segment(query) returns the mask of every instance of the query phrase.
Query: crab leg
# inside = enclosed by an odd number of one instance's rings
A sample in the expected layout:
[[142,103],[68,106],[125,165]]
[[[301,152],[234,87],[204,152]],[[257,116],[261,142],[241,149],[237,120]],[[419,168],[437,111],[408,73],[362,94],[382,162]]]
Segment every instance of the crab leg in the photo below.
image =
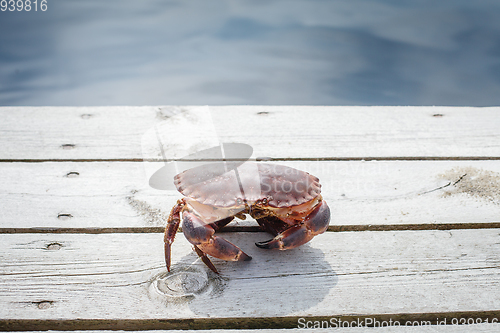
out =
[[185,200],[178,200],[177,204],[173,207],[170,213],[165,230],[164,240],[165,254],[165,260],[168,272],[170,272],[171,260],[171,245],[173,242],[178,228],[180,223],[180,213],[185,205]]
[[215,266],[211,261],[206,254],[195,245],[193,245],[193,248],[194,250],[205,264],[214,272],[217,274],[219,274]]
[[328,227],[330,219],[330,211],[328,206],[325,201],[322,201],[304,220],[301,224],[292,226],[268,241],[254,243],[260,248],[285,250],[294,248],[304,244],[311,240],[313,237],[326,231]]
[[256,220],[264,231],[270,233],[274,236],[276,236],[290,227],[290,225],[276,217],[272,216],[267,216],[260,218],[256,219]]
[[220,220],[219,220],[209,224],[215,231],[217,231],[221,229],[232,221],[234,218],[235,217],[231,216]]
[[[191,210],[185,209],[182,215],[182,223],[183,232],[188,241],[195,246],[195,250],[202,259],[205,264],[216,273],[218,272],[205,254],[207,254],[220,259],[230,261],[246,261],[251,260],[251,257],[244,253],[240,248],[219,236],[214,236],[215,232],[214,228],[211,224],[207,224]],[[225,218],[221,224],[227,224],[228,223]]]

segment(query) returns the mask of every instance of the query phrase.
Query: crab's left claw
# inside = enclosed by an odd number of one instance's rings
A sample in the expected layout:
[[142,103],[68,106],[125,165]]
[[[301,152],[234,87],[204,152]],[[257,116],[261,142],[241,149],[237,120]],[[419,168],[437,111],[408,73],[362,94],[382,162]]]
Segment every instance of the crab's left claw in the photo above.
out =
[[182,222],[182,226],[184,235],[189,242],[194,245],[195,252],[199,255],[202,260],[210,269],[216,273],[218,273],[214,265],[206,255],[207,254],[220,259],[228,261],[247,261],[252,259],[250,256],[243,252],[240,248],[221,237],[214,235],[215,231],[231,221],[233,217],[224,219],[214,223],[206,224],[199,216],[189,209],[183,211]]
[[272,239],[268,241],[254,243],[260,248],[285,250],[294,248],[309,242],[313,237],[326,231],[329,225],[330,217],[330,209],[324,200],[304,219],[302,223],[291,227],[282,232]]

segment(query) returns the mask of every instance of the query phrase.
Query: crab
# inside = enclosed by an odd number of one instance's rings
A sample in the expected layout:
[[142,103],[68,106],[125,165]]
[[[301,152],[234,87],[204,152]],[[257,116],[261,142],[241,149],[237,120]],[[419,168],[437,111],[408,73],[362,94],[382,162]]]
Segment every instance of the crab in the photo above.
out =
[[209,164],[187,170],[174,177],[174,183],[177,189],[185,197],[177,201],[172,209],[168,219],[164,238],[166,267],[170,273],[171,263],[171,247],[179,225],[182,220],[182,230],[186,238],[193,246],[194,250],[204,263],[214,272],[219,273],[207,255],[227,261],[247,261],[253,259],[238,247],[215,233],[236,218],[245,219],[245,213],[254,218],[264,231],[271,233],[275,237],[269,240],[255,243],[259,248],[285,250],[295,248],[308,242],[314,237],[326,231],[330,220],[330,209],[322,198],[320,180],[306,172],[282,165],[249,162],[236,164],[225,163]]

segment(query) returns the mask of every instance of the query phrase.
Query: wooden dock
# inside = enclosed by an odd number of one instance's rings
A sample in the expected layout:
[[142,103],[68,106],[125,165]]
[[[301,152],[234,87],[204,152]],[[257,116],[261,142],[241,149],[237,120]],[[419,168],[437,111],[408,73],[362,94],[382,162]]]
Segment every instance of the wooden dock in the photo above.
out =
[[[0,107],[0,330],[200,330],[232,329],[258,332],[269,329],[280,330],[349,327],[349,332],[372,331],[366,326],[389,326],[387,332],[499,332],[500,315],[500,108],[414,107],[328,107],[286,106],[148,107]],[[332,210],[330,229],[304,246],[285,252],[258,249],[253,243],[269,239],[269,235],[256,230],[253,219],[233,222],[223,236],[252,256],[252,261],[234,263],[213,259],[221,275],[214,274],[200,261],[180,232],[173,245],[172,273],[168,274],[164,263],[163,228],[170,209],[181,195],[173,190],[160,190],[149,187],[148,180],[156,164],[148,161],[165,157],[177,159],[218,142],[246,143],[253,148],[252,160],[270,161],[306,171],[320,178],[323,196]],[[154,129],[163,147],[148,147]],[[475,324],[457,327],[452,324]]]

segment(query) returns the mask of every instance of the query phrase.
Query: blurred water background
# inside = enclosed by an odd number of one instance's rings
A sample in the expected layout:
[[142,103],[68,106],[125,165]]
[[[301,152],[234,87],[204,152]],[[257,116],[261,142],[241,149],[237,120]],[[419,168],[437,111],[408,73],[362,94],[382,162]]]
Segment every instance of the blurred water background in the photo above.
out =
[[214,0],[171,1],[115,0],[47,0],[47,11],[0,11],[0,105],[201,105],[250,104],[283,105],[452,105],[481,106],[500,105],[500,0],[350,0],[334,1],[312,0],[250,0],[246,1]]

